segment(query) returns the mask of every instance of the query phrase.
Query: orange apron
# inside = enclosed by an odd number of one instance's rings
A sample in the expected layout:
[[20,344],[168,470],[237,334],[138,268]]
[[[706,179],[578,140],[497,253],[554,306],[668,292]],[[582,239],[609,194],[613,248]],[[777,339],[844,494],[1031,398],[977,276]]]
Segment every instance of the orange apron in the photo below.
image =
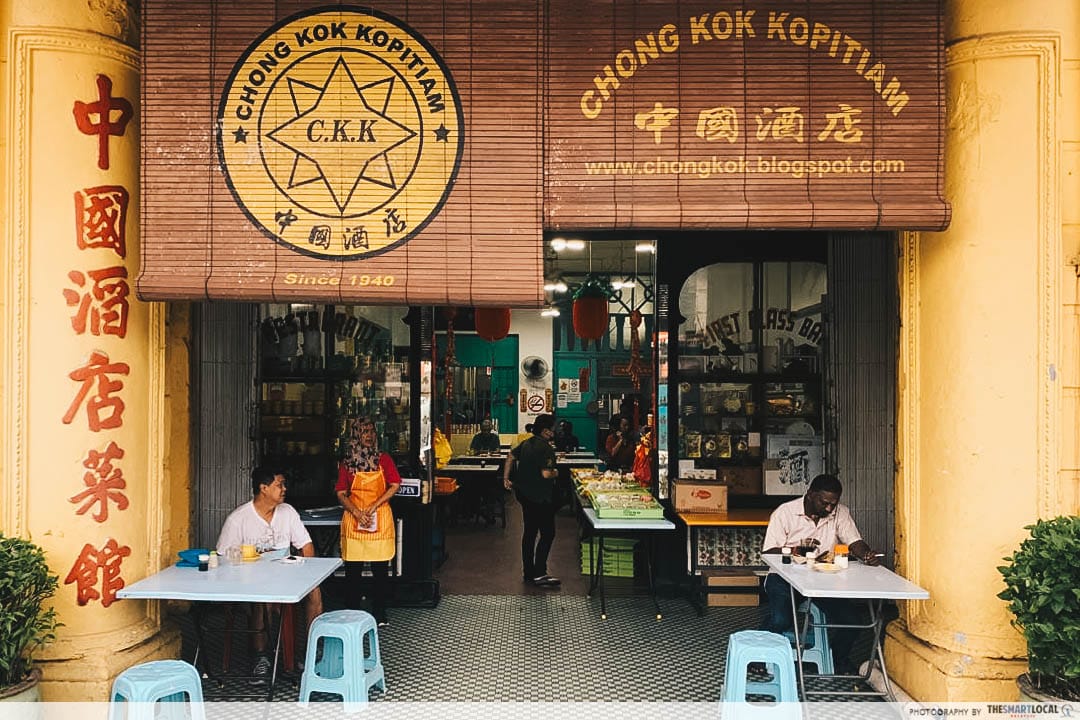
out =
[[[343,515],[340,533],[341,539],[341,558],[346,561],[365,561],[369,562],[388,561],[395,556],[395,537],[394,518],[390,507],[388,503],[380,506],[376,511],[376,529],[373,533],[357,529],[357,520],[348,512]],[[374,471],[359,471],[355,473],[350,488],[349,499],[359,507],[371,506],[385,491],[387,486],[381,469]]]

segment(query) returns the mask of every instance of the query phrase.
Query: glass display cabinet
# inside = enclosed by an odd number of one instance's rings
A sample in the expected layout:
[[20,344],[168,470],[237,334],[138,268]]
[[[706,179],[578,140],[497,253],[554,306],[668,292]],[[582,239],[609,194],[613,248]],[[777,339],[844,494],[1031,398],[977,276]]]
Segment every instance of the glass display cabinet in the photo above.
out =
[[271,462],[284,469],[289,485],[289,502],[300,509],[337,504],[333,489],[337,476],[337,463],[347,447],[350,420],[366,415],[375,422],[379,448],[391,454],[403,472],[413,469],[410,357],[410,329],[404,320],[408,309],[393,307],[315,306],[300,304],[267,304],[260,307],[260,357],[258,367],[258,403],[257,444],[260,462]]
[[728,481],[733,496],[800,495],[813,475],[822,471],[823,426],[821,373],[824,332],[822,310],[827,281],[824,262],[721,262],[699,269],[686,280],[679,297],[679,310],[684,320],[679,327],[670,383],[677,389],[677,477],[703,472]]

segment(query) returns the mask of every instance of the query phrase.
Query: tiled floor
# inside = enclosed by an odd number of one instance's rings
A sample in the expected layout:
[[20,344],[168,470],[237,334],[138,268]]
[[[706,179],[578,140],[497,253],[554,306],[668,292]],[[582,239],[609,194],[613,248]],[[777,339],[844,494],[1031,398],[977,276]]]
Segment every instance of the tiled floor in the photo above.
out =
[[[564,586],[556,592],[523,586],[520,575],[519,532],[514,517],[518,509],[510,506],[508,527],[455,528],[449,544],[451,558],[440,571],[444,594],[437,608],[391,608],[391,625],[379,633],[389,692],[372,696],[380,703],[442,702],[455,703],[639,702],[712,703],[720,699],[728,636],[735,631],[759,627],[759,607],[710,608],[700,617],[686,600],[669,592],[659,600],[664,619],[657,622],[650,598],[626,580],[608,596],[608,619],[600,620],[599,599],[584,596],[586,585],[578,570],[576,524],[571,516],[562,516],[551,571],[563,574]],[[220,691],[212,681],[206,683],[207,698],[232,699],[251,690],[244,680],[229,680]],[[222,650],[221,617],[211,618],[207,655],[213,668]],[[296,701],[299,682],[287,676],[276,685],[274,700]],[[250,662],[243,638],[234,642],[234,669],[246,669]],[[328,611],[340,607],[340,595],[332,585],[324,591]],[[191,621],[184,615],[179,620],[188,639],[187,652],[191,653]]]

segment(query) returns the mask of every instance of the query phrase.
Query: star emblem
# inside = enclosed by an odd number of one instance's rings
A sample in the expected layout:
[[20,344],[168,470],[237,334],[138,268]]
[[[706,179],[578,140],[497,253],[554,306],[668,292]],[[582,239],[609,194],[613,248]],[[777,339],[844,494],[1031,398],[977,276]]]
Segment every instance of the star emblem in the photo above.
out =
[[232,133],[234,137],[234,142],[241,143],[246,143],[247,138],[249,133],[240,126],[238,126],[236,130]]
[[389,116],[388,111],[399,80],[391,73],[360,85],[343,56],[339,55],[322,86],[292,78],[288,81],[295,115],[268,133],[267,137],[295,154],[287,186],[292,188],[313,182],[322,182],[339,211],[344,214],[358,188],[366,182],[389,190],[398,188],[397,166],[391,151],[416,137],[418,133]]
[[437,142],[448,142],[449,131],[444,124],[440,124],[440,126],[433,131]]

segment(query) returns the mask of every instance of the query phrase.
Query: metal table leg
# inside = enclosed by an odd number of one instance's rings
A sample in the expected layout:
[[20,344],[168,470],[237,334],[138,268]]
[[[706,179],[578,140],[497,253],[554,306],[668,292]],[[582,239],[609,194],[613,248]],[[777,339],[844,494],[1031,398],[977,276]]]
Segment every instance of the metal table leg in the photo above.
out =
[[599,536],[599,543],[597,553],[597,582],[599,587],[601,600],[601,619],[604,620],[607,618],[606,607],[606,597],[603,567],[604,545],[604,537],[601,533]]
[[652,558],[653,550],[653,545],[652,534],[646,534],[646,568],[650,594],[654,605],[656,621],[662,620],[662,614],[656,597]]
[[792,613],[792,624],[795,637],[795,659],[796,671],[799,684],[799,695],[805,702],[807,698],[805,686],[805,679],[802,661],[802,647],[803,643],[799,628],[796,594],[794,587],[789,584],[789,591]]

